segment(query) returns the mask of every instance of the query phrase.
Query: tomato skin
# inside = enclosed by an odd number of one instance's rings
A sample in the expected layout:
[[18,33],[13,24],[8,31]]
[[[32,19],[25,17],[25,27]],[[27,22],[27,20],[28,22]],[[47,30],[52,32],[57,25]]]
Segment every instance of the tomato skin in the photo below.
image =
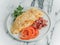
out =
[[29,40],[33,38],[37,37],[37,36],[39,32],[40,31],[36,30],[33,26],[29,26],[31,27],[28,27],[22,30],[21,33],[20,39],[25,40]]
[[35,30],[35,34],[31,36],[32,39],[35,38],[39,35],[39,31]]
[[32,31],[27,29],[29,28],[26,28],[22,30],[21,33],[22,36],[20,38],[24,40],[29,40],[32,32],[30,32]]

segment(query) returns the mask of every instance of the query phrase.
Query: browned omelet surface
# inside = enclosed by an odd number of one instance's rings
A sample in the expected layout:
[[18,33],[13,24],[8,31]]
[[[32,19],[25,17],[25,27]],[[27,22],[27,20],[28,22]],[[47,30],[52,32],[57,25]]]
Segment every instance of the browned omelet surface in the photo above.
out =
[[12,27],[11,28],[11,32],[14,34],[18,34],[22,29],[27,27],[33,24],[34,21],[38,19],[38,18],[43,16],[44,13],[40,10],[36,8],[31,8],[23,13],[21,14],[23,15],[18,16],[14,22],[13,23]]

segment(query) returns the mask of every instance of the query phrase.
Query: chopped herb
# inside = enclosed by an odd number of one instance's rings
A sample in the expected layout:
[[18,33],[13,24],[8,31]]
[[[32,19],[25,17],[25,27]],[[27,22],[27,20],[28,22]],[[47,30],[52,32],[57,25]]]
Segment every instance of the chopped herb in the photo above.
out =
[[21,15],[23,13],[22,9],[23,11],[23,7],[19,5],[16,9],[15,11],[14,9],[13,15],[15,19],[13,20],[15,20],[17,16]]

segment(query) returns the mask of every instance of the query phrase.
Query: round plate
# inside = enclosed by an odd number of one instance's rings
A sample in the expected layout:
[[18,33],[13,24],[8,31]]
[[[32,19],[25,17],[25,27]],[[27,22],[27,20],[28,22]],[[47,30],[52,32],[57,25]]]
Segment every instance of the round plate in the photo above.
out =
[[[47,24],[47,26],[43,28],[40,30],[39,29],[39,34],[36,38],[29,40],[23,40],[19,39],[18,34],[17,35],[13,34],[12,35],[10,28],[11,30],[11,26],[12,24],[14,19],[11,14],[8,15],[5,26],[6,28],[6,30],[10,37],[11,37],[15,40],[19,41],[30,42],[39,40],[45,36],[48,32],[50,28],[51,24],[50,18],[49,17],[45,12],[40,9],[38,10],[40,10],[44,13],[43,18],[48,21]],[[25,10],[26,10],[26,9],[25,8]]]

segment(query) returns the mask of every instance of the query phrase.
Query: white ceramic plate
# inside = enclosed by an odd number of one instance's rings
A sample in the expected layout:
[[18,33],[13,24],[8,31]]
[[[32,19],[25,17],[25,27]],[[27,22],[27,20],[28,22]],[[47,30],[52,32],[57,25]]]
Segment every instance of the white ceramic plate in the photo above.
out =
[[[44,14],[43,18],[48,21],[47,24],[47,26],[38,31],[40,32],[38,36],[36,38],[29,40],[23,40],[19,39],[18,35],[15,35],[11,33],[10,29],[14,19],[12,16],[12,14],[8,14],[10,15],[7,17],[5,28],[6,26],[6,30],[10,37],[18,41],[21,41],[30,42],[39,40],[45,36],[48,32],[50,28],[51,22],[49,17],[43,10]],[[28,9],[29,8],[25,8],[24,10]],[[39,10],[41,10],[40,8]]]

